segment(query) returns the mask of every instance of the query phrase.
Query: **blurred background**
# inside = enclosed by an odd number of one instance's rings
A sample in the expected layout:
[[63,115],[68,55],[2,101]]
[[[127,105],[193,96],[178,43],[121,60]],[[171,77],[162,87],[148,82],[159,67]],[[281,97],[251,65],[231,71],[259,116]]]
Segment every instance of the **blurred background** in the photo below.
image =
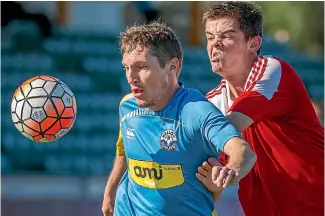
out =
[[[8,2],[1,2],[1,130],[2,215],[7,216],[100,216],[103,191],[113,162],[118,131],[118,106],[121,99],[129,90],[121,64],[121,58],[118,47],[117,38],[121,30],[134,23],[145,23],[159,17],[173,27],[182,42],[184,53],[184,64],[180,79],[189,87],[199,88],[204,94],[218,85],[220,78],[212,73],[205,47],[204,31],[201,22],[202,12],[210,2],[51,2]],[[257,2],[263,9],[265,21],[262,55],[274,55],[290,63],[296,70],[304,82],[321,121],[323,124],[324,78],[324,2]],[[56,142],[45,144],[37,144],[22,136],[14,126],[10,114],[11,97],[14,91],[22,82],[31,77],[40,74],[51,75],[58,78],[67,84],[75,94],[78,107],[78,115],[74,126],[68,134]]]

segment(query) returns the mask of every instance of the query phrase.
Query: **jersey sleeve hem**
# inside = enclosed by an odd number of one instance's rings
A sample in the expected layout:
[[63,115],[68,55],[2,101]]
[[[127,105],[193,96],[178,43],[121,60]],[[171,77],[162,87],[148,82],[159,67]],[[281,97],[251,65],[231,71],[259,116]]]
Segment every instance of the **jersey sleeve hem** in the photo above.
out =
[[222,152],[224,152],[224,148],[227,142],[231,139],[235,137],[243,138],[242,137],[239,133],[235,133],[237,134],[231,134],[227,135],[222,138],[221,139],[220,144],[221,142],[221,146],[219,147]]

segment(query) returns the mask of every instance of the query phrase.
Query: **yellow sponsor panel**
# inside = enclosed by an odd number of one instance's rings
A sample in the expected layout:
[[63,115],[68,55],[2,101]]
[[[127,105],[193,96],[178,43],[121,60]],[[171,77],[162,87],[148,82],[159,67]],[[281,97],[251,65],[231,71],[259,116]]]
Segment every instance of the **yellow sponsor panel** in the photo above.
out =
[[181,165],[164,165],[149,161],[142,161],[131,159],[129,157],[129,170],[132,180],[137,183],[137,184],[147,188],[158,189],[162,189],[175,187],[180,185],[184,183],[184,178]]

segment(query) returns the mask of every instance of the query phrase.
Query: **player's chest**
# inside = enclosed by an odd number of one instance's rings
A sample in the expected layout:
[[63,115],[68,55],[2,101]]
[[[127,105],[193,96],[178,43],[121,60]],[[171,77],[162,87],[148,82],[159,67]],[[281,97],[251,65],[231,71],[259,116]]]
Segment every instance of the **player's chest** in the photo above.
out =
[[188,136],[188,132],[186,127],[186,123],[181,121],[181,118],[176,116],[169,116],[157,115],[154,113],[139,113],[135,113],[129,114],[122,118],[121,122],[123,141],[128,163],[128,169],[132,180],[139,185],[148,188],[164,189],[179,186],[183,184],[185,180],[185,175],[190,175],[190,178],[194,177],[193,173],[197,168],[197,164],[202,163],[203,159],[198,160],[201,154],[197,151],[200,149],[193,147],[199,143],[194,143],[192,137]]
[[[128,156],[135,157],[139,155],[144,155],[144,157],[149,157],[155,156],[159,155],[159,157],[170,156],[177,153],[179,157],[181,153],[185,151],[188,146],[190,142],[190,137],[187,136],[185,124],[179,118],[172,116],[163,116],[148,112],[149,113],[126,117],[125,119],[122,119],[122,130],[124,146],[127,152]],[[143,158],[148,159],[150,158]]]

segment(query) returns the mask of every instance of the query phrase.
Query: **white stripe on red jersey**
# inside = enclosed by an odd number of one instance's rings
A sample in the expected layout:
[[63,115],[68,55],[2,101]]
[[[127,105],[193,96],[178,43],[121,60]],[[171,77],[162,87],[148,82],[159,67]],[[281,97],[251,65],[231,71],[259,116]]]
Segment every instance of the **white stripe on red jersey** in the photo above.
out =
[[226,87],[227,83],[225,79],[222,79],[220,83],[217,87],[206,94],[206,98],[216,106],[218,107],[223,114],[225,114],[225,104],[223,103],[227,102],[227,98],[225,98],[226,92]]
[[214,97],[215,95],[220,94],[222,90],[225,86],[226,84],[226,80],[224,79],[222,79],[219,84],[216,88],[210,91],[206,94],[206,96],[208,99]]
[[[281,66],[278,60],[271,56],[261,56],[257,58],[251,70],[245,85],[244,91],[256,91],[264,96],[270,100],[274,93],[278,91],[278,87],[281,77]],[[206,94],[206,98],[221,110],[225,114],[227,113],[233,103],[230,99],[230,92],[228,82],[223,78],[220,83],[217,87]]]

